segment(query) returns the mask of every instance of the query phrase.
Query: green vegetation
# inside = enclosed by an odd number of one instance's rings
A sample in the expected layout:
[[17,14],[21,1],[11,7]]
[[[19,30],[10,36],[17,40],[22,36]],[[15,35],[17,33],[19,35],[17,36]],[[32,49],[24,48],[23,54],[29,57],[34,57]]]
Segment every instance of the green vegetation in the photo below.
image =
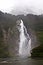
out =
[[32,57],[43,57],[43,45],[39,45],[41,46],[37,47],[32,50],[33,52],[32,53]]
[[32,50],[33,52],[32,53],[32,57],[43,57],[43,31],[37,31],[36,33],[40,43],[40,46],[37,47]]
[[36,33],[41,44],[43,44],[43,31],[40,31],[36,32]]
[[0,58],[4,58],[9,57],[8,45],[4,43],[3,39],[3,35],[1,29],[0,32]]
[[0,58],[4,58],[9,57],[9,53],[7,49],[7,46],[3,45],[5,44],[0,43]]
[[0,44],[0,58],[10,57],[9,56],[9,54],[7,45],[4,45],[3,41],[1,39]]

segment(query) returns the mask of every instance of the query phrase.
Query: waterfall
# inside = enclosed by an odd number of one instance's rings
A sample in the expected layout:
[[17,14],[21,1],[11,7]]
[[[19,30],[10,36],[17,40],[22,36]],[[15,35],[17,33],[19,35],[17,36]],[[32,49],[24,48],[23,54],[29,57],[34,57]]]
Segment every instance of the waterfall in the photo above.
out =
[[27,56],[31,56],[31,52],[30,54],[31,48],[31,39],[28,33],[27,34],[27,30],[25,26],[24,25],[22,20],[20,20],[19,26],[20,26],[19,30],[20,34],[20,38],[19,47],[19,56],[23,57]]

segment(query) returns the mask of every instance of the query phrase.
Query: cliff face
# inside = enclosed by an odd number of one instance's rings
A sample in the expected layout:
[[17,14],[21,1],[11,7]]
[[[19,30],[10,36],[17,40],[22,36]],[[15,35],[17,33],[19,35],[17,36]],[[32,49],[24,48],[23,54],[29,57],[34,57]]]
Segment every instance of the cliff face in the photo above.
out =
[[[24,24],[26,27],[28,32],[32,40],[32,49],[38,46],[40,43],[43,43],[41,42],[42,41],[40,36],[41,36],[41,34],[38,34],[38,32],[42,32],[43,31],[43,15],[40,15],[41,16],[33,15],[33,14],[28,14],[27,16],[24,16],[24,15],[18,15],[19,16],[11,15],[11,14],[4,13],[0,11],[0,53],[2,54],[0,55],[1,58],[3,56],[4,58],[6,54],[6,57],[9,57],[9,54],[11,56],[17,55],[15,53],[19,53],[17,52],[18,51],[19,33],[17,28],[17,23],[16,22],[18,19],[22,19],[23,20]],[[3,49],[5,50],[4,55],[3,55]],[[4,45],[4,48],[3,48],[3,45]],[[5,50],[5,48],[7,49]],[[14,50],[12,51],[12,50]],[[6,51],[8,51],[6,52]],[[9,52],[7,53],[7,52]],[[11,53],[11,52],[13,52]],[[40,35],[40,36],[39,35]],[[41,40],[41,41],[40,41]],[[15,50],[16,49],[16,50]],[[2,51],[2,52],[1,52]],[[1,56],[2,55],[2,56]]]

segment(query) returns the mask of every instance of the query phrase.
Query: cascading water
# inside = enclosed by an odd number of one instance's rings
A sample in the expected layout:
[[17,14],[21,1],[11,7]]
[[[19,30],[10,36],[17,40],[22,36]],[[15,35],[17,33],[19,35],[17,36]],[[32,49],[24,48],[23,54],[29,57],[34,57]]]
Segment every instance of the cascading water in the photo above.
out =
[[22,20],[20,20],[20,25],[19,23],[20,29],[19,27],[20,36],[19,49],[19,55],[20,57],[24,57],[31,56],[30,50],[31,52],[31,37],[30,39],[28,32],[27,34],[27,30],[25,26],[24,25]]

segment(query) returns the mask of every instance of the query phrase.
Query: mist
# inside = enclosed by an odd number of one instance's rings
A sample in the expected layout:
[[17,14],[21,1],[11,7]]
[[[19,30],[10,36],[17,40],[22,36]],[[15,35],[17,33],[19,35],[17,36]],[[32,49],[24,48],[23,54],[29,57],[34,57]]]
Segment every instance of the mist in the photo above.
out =
[[22,0],[18,0],[18,1],[15,7],[13,7],[13,9],[9,12],[13,14],[13,15],[16,14],[14,15],[19,15],[24,14],[24,15],[28,14],[32,14],[39,15],[43,14],[43,0],[36,0],[38,1],[34,0],[24,0],[26,1]]
[[14,15],[19,15],[24,14],[24,15],[28,14],[32,14],[39,15],[43,14],[43,0],[0,0],[0,9],[2,12],[6,12]]

